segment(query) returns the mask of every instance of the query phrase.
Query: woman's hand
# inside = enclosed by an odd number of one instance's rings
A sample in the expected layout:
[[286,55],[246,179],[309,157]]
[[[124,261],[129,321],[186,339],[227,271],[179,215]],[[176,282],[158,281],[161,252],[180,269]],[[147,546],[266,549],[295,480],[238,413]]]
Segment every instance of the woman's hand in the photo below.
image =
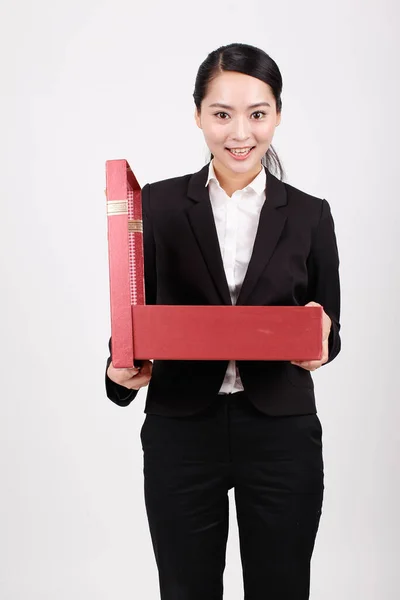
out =
[[107,370],[107,375],[112,381],[129,389],[139,390],[142,387],[147,386],[151,378],[153,363],[149,360],[141,360],[142,364],[141,368],[115,368],[111,362]]
[[[323,351],[322,356],[320,360],[302,361],[291,361],[291,364],[298,366],[310,371],[314,371],[328,361],[328,339],[331,328],[331,320],[329,316],[323,310],[323,335],[322,339],[323,347]],[[315,302],[310,302],[304,306],[320,306],[322,305]]]

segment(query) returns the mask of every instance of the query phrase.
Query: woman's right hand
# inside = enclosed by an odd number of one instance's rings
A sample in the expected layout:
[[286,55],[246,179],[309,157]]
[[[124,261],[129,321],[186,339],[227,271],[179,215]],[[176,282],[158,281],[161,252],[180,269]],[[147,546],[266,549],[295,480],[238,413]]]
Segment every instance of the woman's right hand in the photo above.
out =
[[129,389],[133,389],[138,390],[142,387],[147,386],[151,378],[153,363],[149,360],[141,360],[142,366],[140,368],[115,368],[111,361],[107,371],[107,375],[112,381]]

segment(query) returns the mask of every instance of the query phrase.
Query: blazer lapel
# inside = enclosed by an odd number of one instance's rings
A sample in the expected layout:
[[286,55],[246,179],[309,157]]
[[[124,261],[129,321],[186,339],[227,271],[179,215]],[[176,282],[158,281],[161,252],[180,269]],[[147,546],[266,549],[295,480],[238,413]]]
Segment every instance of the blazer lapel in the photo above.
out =
[[245,305],[259,278],[266,267],[271,257],[282,234],[287,217],[284,212],[277,210],[278,208],[287,204],[286,190],[283,182],[270,173],[265,166],[267,178],[266,187],[266,199],[261,209],[259,221],[251,256],[245,276],[236,304]]
[[208,187],[205,186],[208,174],[208,164],[198,172],[193,174],[189,182],[188,189],[188,196],[197,202],[187,212],[189,221],[202,253],[210,274],[221,298],[223,304],[232,305],[228,284],[226,279],[220,247],[209,195]]
[[[187,212],[188,219],[216,288],[224,304],[232,305],[228,284],[226,277],[209,195],[208,187],[204,187],[208,173],[209,163],[199,171],[193,174],[189,181],[187,195],[196,202]],[[252,253],[243,283],[236,304],[245,304],[272,255],[280,237],[287,217],[277,209],[287,204],[285,185],[265,168],[267,180],[266,189],[266,200],[260,212],[260,217]]]

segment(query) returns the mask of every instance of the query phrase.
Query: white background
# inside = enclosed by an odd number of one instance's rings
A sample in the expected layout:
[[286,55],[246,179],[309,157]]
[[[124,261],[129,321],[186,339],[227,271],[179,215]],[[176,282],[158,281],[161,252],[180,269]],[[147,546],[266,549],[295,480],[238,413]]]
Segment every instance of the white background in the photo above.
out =
[[[22,2],[8,0],[0,6],[1,109],[0,113],[1,175],[1,302],[0,595],[3,600],[121,600],[158,598],[158,579],[144,505],[140,430],[147,387],[127,409],[118,407],[105,397],[104,374],[110,334],[105,176],[105,160],[126,157],[141,184],[200,170],[208,156],[202,132],[195,125],[192,93],[198,67],[211,50],[233,41],[261,46],[277,62],[284,78],[282,122],[272,141],[286,169],[288,183],[329,201],[334,217],[341,261],[342,303],[342,352],[335,361],[314,374],[318,412],[324,430],[325,490],[323,512],[312,562],[312,600],[396,600],[399,587],[399,394],[398,390],[399,274],[398,141],[399,135],[398,6],[395,0],[290,1],[148,2],[83,0]],[[225,597],[230,600],[242,599],[242,580],[234,502],[231,494],[231,522],[225,578]]]

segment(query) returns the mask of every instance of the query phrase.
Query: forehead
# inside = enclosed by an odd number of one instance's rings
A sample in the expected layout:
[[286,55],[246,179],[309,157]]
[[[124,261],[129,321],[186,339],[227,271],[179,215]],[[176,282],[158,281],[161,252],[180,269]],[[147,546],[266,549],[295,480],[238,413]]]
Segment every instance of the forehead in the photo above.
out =
[[271,89],[269,85],[257,78],[244,74],[236,72],[223,72],[210,81],[205,99],[207,105],[213,102],[219,102],[236,106],[248,105],[255,102],[268,101],[272,104],[274,97]]

